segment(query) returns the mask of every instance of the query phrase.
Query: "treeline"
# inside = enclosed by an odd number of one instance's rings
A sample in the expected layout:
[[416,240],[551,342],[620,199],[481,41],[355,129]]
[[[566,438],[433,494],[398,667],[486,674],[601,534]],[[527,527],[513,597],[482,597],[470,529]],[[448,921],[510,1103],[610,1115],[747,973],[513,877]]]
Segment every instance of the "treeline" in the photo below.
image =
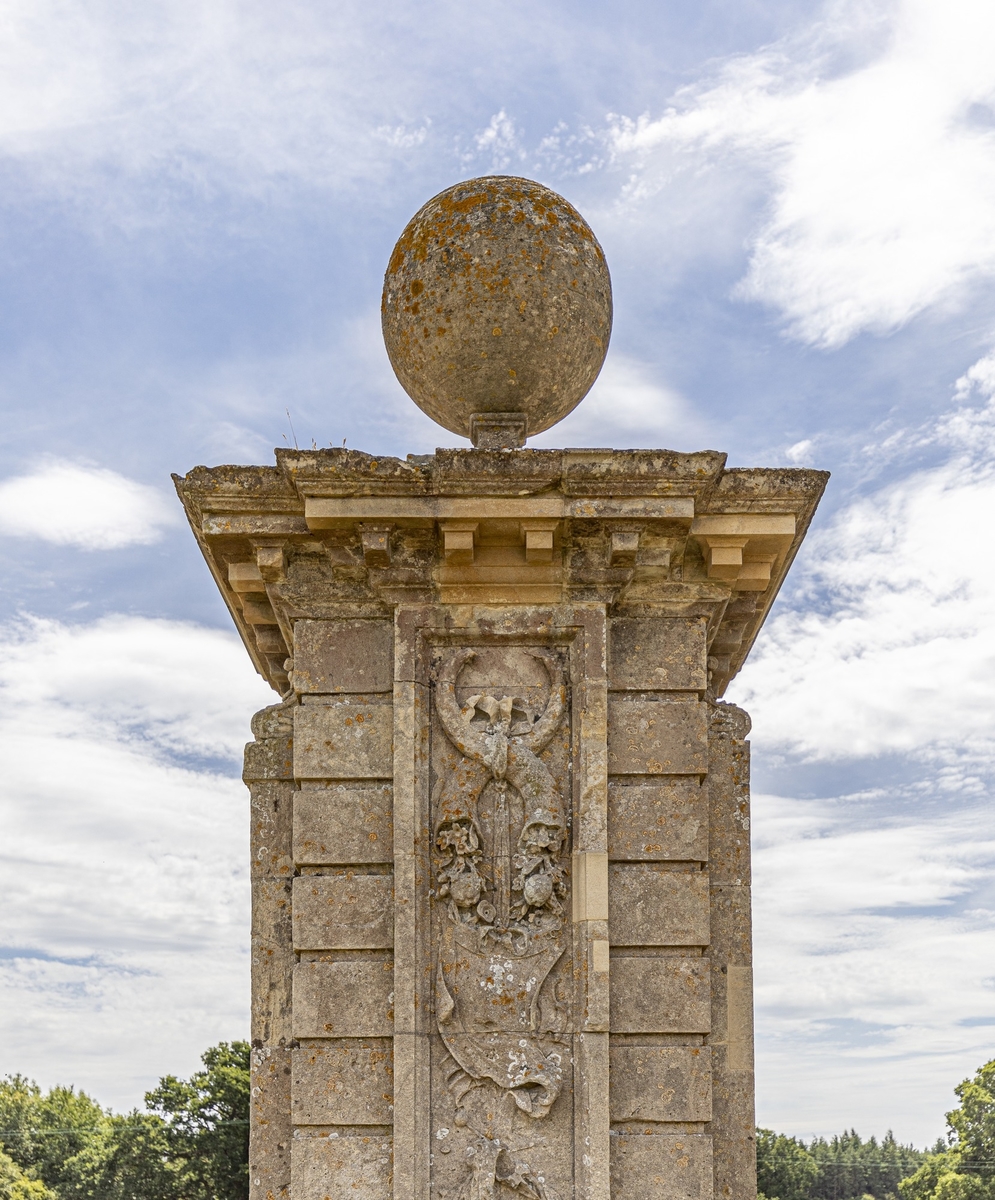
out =
[[45,1093],[22,1075],[7,1076],[0,1084],[0,1200],[248,1200],[249,1044],[238,1040],[212,1047],[202,1055],[204,1069],[186,1080],[166,1075],[145,1097],[146,1110],[115,1116],[86,1094],[69,1087],[56,1087]]
[[947,1114],[950,1142],[940,1139],[930,1152],[899,1144],[890,1132],[880,1143],[873,1137],[864,1142],[853,1130],[828,1140],[820,1138],[809,1143],[764,1129],[757,1129],[758,1200],[995,1200],[995,1060],[990,1061],[954,1089],[962,1104]]
[[[0,1081],[0,1200],[248,1200],[249,1044],[239,1041],[215,1045],[201,1056],[204,1068],[186,1081],[167,1075],[145,1097],[145,1110],[117,1116],[74,1088],[56,1087],[44,1094],[34,1083],[17,1074]],[[951,1138],[924,1152],[897,1142],[890,1131],[882,1141],[861,1139],[855,1131],[809,1143],[764,1129],[757,1130],[758,1200],[995,1200],[995,1063],[994,1059],[954,1089],[961,1105],[946,1115]]]
[[913,1174],[928,1156],[926,1152],[898,1143],[890,1131],[880,1143],[873,1137],[865,1141],[853,1130],[830,1139],[818,1138],[809,1143],[764,1129],[757,1129],[758,1193],[772,1200],[855,1200],[867,1196],[882,1200],[886,1197],[899,1197],[899,1182]]

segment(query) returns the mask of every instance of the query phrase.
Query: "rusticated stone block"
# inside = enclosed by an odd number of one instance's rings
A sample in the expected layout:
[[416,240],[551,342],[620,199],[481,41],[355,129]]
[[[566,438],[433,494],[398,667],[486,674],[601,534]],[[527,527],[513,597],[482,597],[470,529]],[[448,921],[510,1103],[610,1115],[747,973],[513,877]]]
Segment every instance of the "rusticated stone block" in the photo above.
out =
[[717,704],[711,707],[709,758],[709,791],[712,889],[711,910],[713,975],[712,984],[713,1031],[708,1040],[713,1054],[713,1133],[715,1197],[725,1200],[752,1200],[755,1175],[755,1134],[753,1056],[752,958],[750,904],[750,835],[748,715],[732,704]]
[[293,982],[293,1031],[296,1038],[361,1037],[390,1036],[393,1032],[393,963],[387,960],[350,961],[301,963],[295,968]]
[[618,775],[659,775],[704,774],[708,767],[706,706],[696,701],[682,700],[650,700],[611,696],[609,700],[608,757],[609,772]]
[[252,986],[251,1037],[268,1045],[290,1042],[291,1038],[292,975],[295,961],[292,942],[291,907],[291,880],[257,877],[253,880],[251,896],[251,970]]
[[662,691],[704,691],[707,684],[706,657],[706,621],[702,618],[659,618],[649,619],[619,618],[611,621],[609,627],[609,688],[613,690]]
[[290,877],[294,869],[291,849],[294,794],[293,784],[289,781],[266,781],[250,784],[250,823],[251,868],[253,876]]
[[290,1196],[292,1129],[290,1111],[291,1079],[291,1051],[285,1047],[253,1048],[250,1057],[250,1090],[249,1189],[250,1200],[281,1200]]
[[293,746],[293,769],[297,779],[351,779],[390,778],[392,770],[393,706],[341,701],[326,704],[320,703],[301,706],[295,712],[295,734]]
[[295,949],[301,950],[389,948],[393,943],[393,877],[378,875],[350,875],[334,876],[301,876],[293,879],[293,924]]
[[750,888],[735,885],[715,886],[713,881],[711,889],[710,909],[711,921],[711,941],[713,962],[750,964],[752,960],[751,903]]
[[755,1174],[756,1162],[754,1095],[754,1076],[752,1068],[752,1005],[749,1001],[749,967],[730,967],[732,989],[727,990],[727,977],[716,972],[713,993],[713,1011],[716,1015],[716,1040],[713,1046],[713,1118],[711,1126],[714,1144],[716,1196],[736,1200],[751,1200],[750,1183]]
[[705,1200],[712,1196],[712,1156],[711,1137],[703,1134],[676,1134],[632,1135],[622,1134],[611,1137],[611,1169],[612,1195],[622,1200]]
[[717,1200],[752,1200],[755,1195],[756,1147],[754,1101],[754,1077],[752,1072],[724,1069],[725,1047],[715,1047],[713,1051],[714,1074],[713,1085],[713,1119],[711,1124],[714,1152],[714,1194]]
[[709,897],[708,876],[703,872],[674,871],[649,863],[612,863],[609,868],[610,941],[617,946],[705,946],[709,944]]
[[303,1136],[294,1139],[292,1158],[294,1200],[338,1200],[347,1196],[351,1200],[392,1200],[392,1141],[389,1136]]
[[266,780],[293,779],[294,742],[292,737],[279,738],[267,738],[247,743],[244,752],[243,780],[247,783]]
[[299,1048],[294,1051],[292,1107],[294,1125],[333,1125],[390,1125],[393,1119],[393,1080],[392,1043],[390,1038],[347,1039]]
[[612,1045],[610,1049],[610,1113],[612,1121],[699,1122],[711,1120],[711,1051],[706,1047],[688,1047]]
[[750,746],[745,739],[750,727],[749,717],[744,711],[731,704],[718,704],[711,707],[709,739],[709,790],[711,872],[716,883],[749,884],[751,879],[750,858],[750,794],[749,790]]
[[710,1009],[709,964],[707,958],[641,956],[612,956],[610,982],[611,1030],[620,1033],[708,1033],[711,1021]]
[[390,622],[371,620],[350,620],[342,621],[298,620],[294,629],[294,688],[299,693],[345,693],[366,694],[391,691],[393,686],[393,628]]
[[293,825],[293,852],[295,863],[311,865],[327,865],[388,862],[392,860],[393,827],[392,788],[389,784],[373,785],[339,784],[324,786],[305,784],[295,798]]
[[706,861],[709,852],[707,788],[693,776],[679,776],[644,784],[610,783],[608,797],[608,844],[610,857],[615,860],[678,861]]

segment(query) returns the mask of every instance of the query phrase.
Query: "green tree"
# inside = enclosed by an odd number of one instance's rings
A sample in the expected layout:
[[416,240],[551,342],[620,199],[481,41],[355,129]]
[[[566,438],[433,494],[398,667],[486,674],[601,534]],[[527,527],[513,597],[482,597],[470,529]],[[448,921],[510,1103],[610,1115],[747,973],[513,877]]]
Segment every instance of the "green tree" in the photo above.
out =
[[899,1189],[902,1200],[985,1200],[987,1189],[977,1177],[960,1174],[960,1156],[955,1150],[929,1154],[920,1167],[908,1177],[900,1181]]
[[45,1096],[36,1084],[20,1075],[12,1075],[0,1082],[0,1147],[23,1170],[41,1179],[47,1187],[57,1190],[66,1179],[67,1162],[80,1152],[99,1131],[106,1117],[102,1108],[84,1092],[78,1092],[72,1087],[53,1087]]
[[15,1162],[21,1163],[33,1147],[30,1132],[35,1123],[34,1113],[41,1096],[40,1088],[20,1074],[6,1076],[0,1083],[0,1145]]
[[172,1076],[162,1077],[158,1087],[145,1095],[146,1107],[163,1121],[171,1162],[177,1164],[183,1200],[245,1200],[248,1195],[249,1047],[247,1041],[222,1042],[206,1051],[202,1057],[205,1069],[185,1081]]
[[947,1114],[947,1122],[953,1136],[950,1149],[930,1154],[918,1170],[899,1184],[902,1200],[995,1200],[995,1059],[979,1068],[973,1079],[964,1080],[954,1089],[962,1104]]
[[202,1055],[203,1069],[186,1081],[167,1075],[146,1096],[147,1111],[118,1116],[105,1112],[87,1094],[58,1086],[44,1095],[36,1084],[17,1074],[0,1081],[0,1200],[247,1200],[248,1184],[249,1045],[244,1041],[215,1045]]
[[181,1184],[184,1164],[173,1161],[165,1123],[156,1115],[136,1111],[124,1116],[114,1116],[107,1118],[98,1134],[67,1164],[66,1177],[58,1192],[58,1200],[187,1200]]
[[823,1138],[813,1140],[808,1148],[819,1168],[818,1179],[811,1192],[812,1200],[855,1200],[859,1197],[869,1196],[882,1200],[889,1196],[897,1196],[899,1181],[917,1169],[926,1155],[912,1147],[899,1144],[890,1130],[880,1144],[874,1136],[864,1141],[853,1129],[828,1140]]
[[767,1130],[757,1128],[757,1191],[769,1200],[808,1200],[811,1188],[818,1176],[818,1167],[812,1156],[801,1142],[796,1139]]
[[995,1060],[991,1060],[978,1069],[973,1079],[964,1080],[954,1090],[961,1102],[961,1106],[947,1114],[947,1122],[955,1138],[954,1145],[960,1159],[959,1169],[962,1173],[974,1175],[986,1182],[995,1181]]
[[30,1176],[8,1155],[0,1150],[0,1200],[57,1200],[56,1196],[38,1179]]

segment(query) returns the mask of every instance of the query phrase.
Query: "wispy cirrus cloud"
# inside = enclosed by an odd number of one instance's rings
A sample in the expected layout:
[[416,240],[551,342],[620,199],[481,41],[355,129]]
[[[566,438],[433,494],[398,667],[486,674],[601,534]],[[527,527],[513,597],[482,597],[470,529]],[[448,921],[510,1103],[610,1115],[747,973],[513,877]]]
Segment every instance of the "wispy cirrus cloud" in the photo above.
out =
[[[450,0],[431,6],[399,3],[388,9],[348,0],[331,7],[291,0],[278,11],[255,0],[222,0],[209,8],[182,0],[127,11],[107,0],[10,0],[0,36],[0,147],[7,159],[10,193],[16,184],[98,211],[103,221],[133,227],[179,221],[184,201],[215,202],[220,195],[299,204],[310,191],[327,196],[367,185],[366,205],[397,167],[423,170],[433,181],[469,165],[474,171],[503,170],[525,160],[526,139],[503,93],[528,94],[522,75],[583,90],[568,63],[570,44],[590,36],[575,15],[517,0],[495,9],[469,9]],[[517,25],[527,21],[531,36],[521,39]]]

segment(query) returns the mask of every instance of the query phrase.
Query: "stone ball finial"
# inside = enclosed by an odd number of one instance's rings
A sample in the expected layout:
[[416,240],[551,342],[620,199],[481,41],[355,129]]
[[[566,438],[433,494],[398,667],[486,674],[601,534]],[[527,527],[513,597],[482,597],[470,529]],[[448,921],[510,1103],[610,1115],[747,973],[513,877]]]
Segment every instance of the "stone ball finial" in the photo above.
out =
[[564,198],[537,182],[512,176],[485,176],[454,185],[427,202],[408,223],[393,250],[385,276],[382,303],[382,328],[387,351],[397,378],[414,402],[445,429],[470,438],[475,446],[505,448],[523,445],[526,438],[548,429],[575,408],[594,383],[605,359],[612,325],[611,281],[604,253],[586,221]]

